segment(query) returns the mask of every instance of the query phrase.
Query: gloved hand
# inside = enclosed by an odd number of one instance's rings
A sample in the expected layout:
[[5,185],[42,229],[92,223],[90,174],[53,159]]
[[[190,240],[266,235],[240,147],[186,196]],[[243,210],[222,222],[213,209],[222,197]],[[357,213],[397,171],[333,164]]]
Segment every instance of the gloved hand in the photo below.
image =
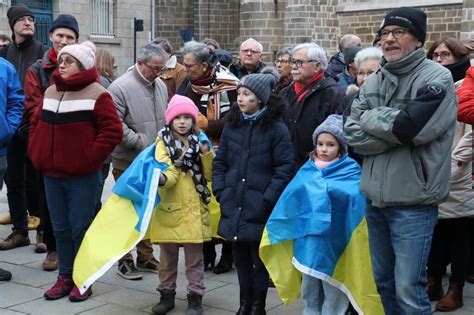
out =
[[159,184],[159,186],[164,186],[167,180],[166,176],[162,173],[160,173]]

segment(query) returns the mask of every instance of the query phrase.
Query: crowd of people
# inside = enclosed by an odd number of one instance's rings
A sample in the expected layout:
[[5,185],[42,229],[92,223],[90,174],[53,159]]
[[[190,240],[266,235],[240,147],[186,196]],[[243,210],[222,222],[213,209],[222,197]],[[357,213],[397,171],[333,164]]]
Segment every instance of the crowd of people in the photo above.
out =
[[[85,301],[93,293],[90,287],[82,294],[72,277],[75,258],[86,232],[100,210],[103,185],[110,171],[116,182],[145,148],[155,145],[155,160],[170,165],[159,177],[159,203],[154,210],[147,236],[136,245],[137,258],[130,251],[118,261],[116,273],[127,280],[141,280],[144,272],[158,273],[160,300],[152,309],[154,314],[165,314],[175,307],[177,268],[180,246],[184,251],[188,298],[188,314],[202,314],[202,299],[205,293],[204,272],[225,273],[236,267],[240,290],[240,306],[236,314],[265,314],[267,290],[273,283],[258,251],[265,227],[281,195],[301,229],[295,237],[295,267],[302,275],[301,290],[305,314],[355,314],[358,307],[347,293],[318,276],[317,269],[297,263],[301,253],[315,266],[310,254],[322,240],[343,237],[335,232],[342,227],[335,217],[363,201],[373,277],[385,314],[431,314],[431,301],[437,301],[436,310],[451,311],[462,307],[464,282],[474,282],[474,194],[472,188],[472,126],[474,122],[474,90],[473,43],[452,38],[441,38],[424,51],[428,17],[419,9],[403,7],[386,14],[371,46],[364,48],[357,34],[342,35],[337,53],[329,59],[323,47],[309,42],[279,49],[274,56],[274,68],[262,62],[263,45],[251,37],[241,43],[237,61],[213,39],[184,43],[181,63],[168,39],[159,37],[143,47],[133,66],[117,78],[112,55],[89,41],[79,42],[79,26],[74,15],[60,14],[49,27],[50,49],[34,40],[35,16],[25,5],[13,5],[7,12],[12,37],[0,37],[0,189],[6,183],[9,213],[0,223],[13,225],[11,234],[0,242],[0,250],[5,251],[30,245],[29,230],[36,230],[35,252],[47,254],[42,264],[44,271],[58,270],[57,282],[43,294],[48,301],[68,297],[71,302]],[[316,193],[303,198],[316,203],[306,208],[290,193],[296,186]],[[312,227],[322,208],[327,215],[323,232]],[[443,291],[442,278],[450,264],[449,291]],[[12,274],[0,268],[0,281],[10,281]],[[217,264],[216,246],[222,244],[222,256]],[[159,259],[155,258],[152,244],[159,244]]]

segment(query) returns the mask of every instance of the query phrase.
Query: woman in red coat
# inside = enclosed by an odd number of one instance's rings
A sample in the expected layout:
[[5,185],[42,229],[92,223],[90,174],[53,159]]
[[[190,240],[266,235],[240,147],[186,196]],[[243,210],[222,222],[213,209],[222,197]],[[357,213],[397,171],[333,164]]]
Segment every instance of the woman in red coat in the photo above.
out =
[[34,165],[44,176],[46,195],[55,236],[59,261],[59,275],[56,283],[43,296],[48,300],[54,300],[69,295],[70,300],[76,302],[86,300],[91,294],[90,289],[81,295],[72,278],[74,259],[85,233],[93,219],[100,186],[102,164],[122,138],[122,126],[110,94],[98,82],[98,72],[94,66],[95,56],[92,50],[84,45],[75,44],[62,48],[58,55],[58,66],[53,75],[54,84],[45,91],[42,107],[38,109],[33,117],[30,128],[28,153]]

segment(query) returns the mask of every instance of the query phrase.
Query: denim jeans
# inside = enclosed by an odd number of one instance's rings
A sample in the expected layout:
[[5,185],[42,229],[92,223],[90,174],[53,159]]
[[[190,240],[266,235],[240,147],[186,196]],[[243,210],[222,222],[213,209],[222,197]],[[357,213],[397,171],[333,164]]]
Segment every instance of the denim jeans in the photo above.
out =
[[327,282],[303,273],[301,289],[304,306],[303,315],[324,315],[328,314],[337,315],[345,315],[349,305],[349,301],[346,295],[340,290]]
[[99,171],[85,176],[68,178],[56,178],[44,176],[44,180],[47,200],[49,208],[51,220],[56,240],[56,244],[59,262],[59,275],[72,276],[74,259],[83,239],[84,235],[94,218],[97,196],[101,179],[101,174]]
[[381,298],[386,315],[421,314],[432,314],[430,302],[424,288],[427,280],[426,271],[426,266],[431,245],[432,237],[438,214],[437,207],[427,206],[404,208],[391,207],[387,208],[380,208],[374,207],[369,204],[366,210],[366,218],[368,226],[370,251],[374,276],[377,288]]

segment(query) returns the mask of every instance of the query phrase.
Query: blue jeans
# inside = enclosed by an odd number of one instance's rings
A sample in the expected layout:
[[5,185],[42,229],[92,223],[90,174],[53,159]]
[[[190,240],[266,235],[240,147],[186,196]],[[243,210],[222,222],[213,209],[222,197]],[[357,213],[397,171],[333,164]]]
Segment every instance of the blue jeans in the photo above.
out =
[[303,315],[324,315],[328,314],[337,315],[344,315],[348,309],[349,301],[346,295],[340,290],[325,281],[319,279],[303,273],[301,290],[304,306]]
[[59,275],[71,276],[72,274],[75,256],[80,246],[85,233],[90,225],[94,217],[96,204],[101,178],[101,174],[99,171],[85,176],[69,178],[56,178],[44,176],[45,189],[50,215],[55,237],[59,263]]
[[381,298],[386,315],[419,314],[432,314],[430,302],[424,288],[427,280],[426,271],[426,265],[431,246],[432,237],[438,214],[437,207],[424,206],[405,208],[380,208],[374,207],[369,204],[366,210],[366,218],[368,226],[370,251],[374,276],[377,288]]

